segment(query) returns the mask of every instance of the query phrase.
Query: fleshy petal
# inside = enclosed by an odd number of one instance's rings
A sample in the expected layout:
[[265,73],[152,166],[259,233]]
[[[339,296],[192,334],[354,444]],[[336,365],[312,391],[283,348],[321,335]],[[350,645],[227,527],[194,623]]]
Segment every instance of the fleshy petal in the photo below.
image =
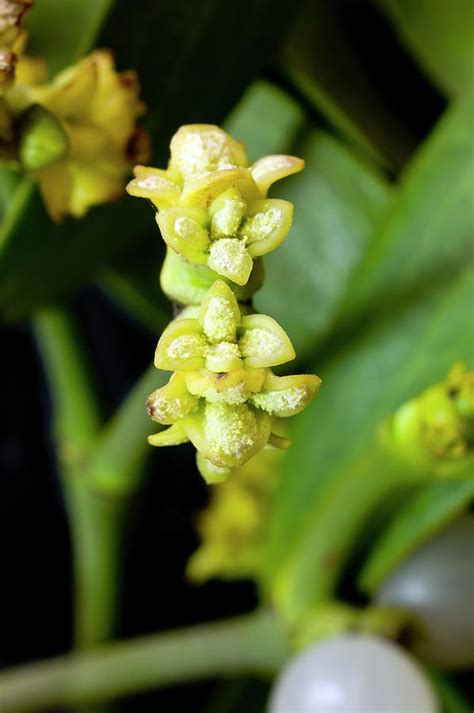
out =
[[276,181],[303,170],[304,166],[304,161],[296,157],[285,155],[269,155],[260,159],[252,165],[251,170],[253,177],[261,192],[265,197],[270,186]]
[[217,466],[202,456],[202,454],[197,450],[196,457],[197,468],[207,484],[215,484],[224,482],[231,472],[230,468]]
[[302,411],[310,402],[320,388],[321,380],[317,375],[297,375],[280,377],[269,372],[260,392],[252,395],[249,400],[253,405],[266,411],[272,415],[280,417],[290,417]]
[[240,234],[246,241],[248,252],[253,257],[261,256],[273,250],[281,244],[286,237],[291,227],[293,215],[293,205],[288,201],[276,199],[267,199],[253,203],[250,211],[240,230]]
[[206,124],[183,125],[173,137],[170,145],[171,153],[170,165],[180,173],[186,181],[194,180],[209,172],[231,167],[246,167],[248,163],[246,155],[242,145],[237,142],[225,132],[217,126]]
[[203,176],[185,184],[183,190],[181,198],[181,202],[186,205],[191,204],[206,208],[209,208],[213,201],[224,192],[228,189],[232,187],[239,191],[246,203],[256,201],[262,197],[257,187],[249,170],[238,168],[232,168],[230,169],[221,169]]
[[253,368],[268,367],[284,363],[295,358],[295,351],[285,331],[280,327],[276,321],[267,315],[254,314],[243,317],[238,331],[241,336],[238,343],[244,362],[244,366]]
[[205,227],[207,219],[205,212],[198,208],[191,206],[185,207],[174,207],[157,213],[156,218],[164,240],[171,249],[194,264],[206,264],[208,260],[207,250],[210,244],[209,236]]
[[82,61],[64,70],[55,78],[51,84],[35,89],[35,95],[40,103],[45,105],[52,113],[66,119],[83,119],[88,117],[89,109],[97,84],[98,67],[94,53]]
[[268,441],[265,447],[266,449],[275,450],[284,450],[288,449],[291,445],[291,440],[285,437],[272,432],[269,437]]
[[174,424],[158,433],[148,437],[149,444],[155,446],[170,446],[179,445],[187,442],[190,440],[178,424]]
[[134,170],[136,177],[125,186],[127,191],[131,196],[146,198],[152,201],[155,206],[160,210],[164,210],[173,206],[179,201],[181,191],[179,186],[170,179],[167,172],[149,167],[137,166]]
[[161,369],[175,371],[193,370],[203,368],[205,364],[206,341],[202,333],[202,329],[198,321],[194,319],[179,319],[172,322],[164,331],[158,343],[155,354],[155,366]]
[[207,293],[201,305],[199,321],[208,340],[211,344],[223,341],[227,341],[231,342],[236,340],[236,331],[241,319],[240,310],[235,296],[232,291],[222,280],[217,280]]
[[218,274],[223,276],[231,280],[239,285],[244,285],[248,282],[253,265],[253,261],[245,245],[245,243],[235,238],[224,238],[211,243],[209,253],[208,266]]
[[158,389],[149,396],[146,403],[148,415],[154,421],[166,425],[175,423],[192,411],[196,409],[199,403],[199,398],[190,394],[186,386],[186,380],[183,373],[179,372],[174,374],[166,385]]
[[234,369],[228,372],[212,373],[205,369],[199,371],[187,372],[185,376],[188,390],[193,394],[204,398],[210,402],[223,402],[231,405],[246,402],[251,394],[260,390],[264,381],[266,373],[266,369]]

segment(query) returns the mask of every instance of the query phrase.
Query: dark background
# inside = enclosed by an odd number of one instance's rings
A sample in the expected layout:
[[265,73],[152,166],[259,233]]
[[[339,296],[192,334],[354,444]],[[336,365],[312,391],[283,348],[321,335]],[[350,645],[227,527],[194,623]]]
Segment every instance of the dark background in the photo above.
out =
[[[0,533],[2,572],[0,595],[0,663],[1,667],[61,653],[71,645],[71,568],[68,529],[50,441],[48,425],[50,411],[48,394],[32,331],[25,325],[2,328],[2,421],[0,431]],[[195,469],[193,448],[185,446],[156,450],[152,454],[146,484],[133,505],[123,563],[124,587],[120,636],[132,636],[248,611],[257,602],[253,584],[212,582],[198,588],[184,581],[185,562],[198,543],[192,520],[207,501],[207,488]],[[443,100],[422,75],[398,43],[386,21],[369,2],[340,2],[341,11],[353,42],[375,84],[384,92],[394,113],[421,139],[444,110]],[[128,317],[97,288],[89,288],[76,299],[73,308],[85,334],[106,413],[110,414],[130,387],[152,360],[157,338]],[[216,693],[216,681],[134,697],[122,703],[121,711],[205,710],[210,697],[215,696],[212,710],[219,711],[220,696],[232,696],[239,701],[240,683]],[[262,710],[266,687],[253,682],[254,710]],[[272,79],[279,78],[270,57],[267,70]]]

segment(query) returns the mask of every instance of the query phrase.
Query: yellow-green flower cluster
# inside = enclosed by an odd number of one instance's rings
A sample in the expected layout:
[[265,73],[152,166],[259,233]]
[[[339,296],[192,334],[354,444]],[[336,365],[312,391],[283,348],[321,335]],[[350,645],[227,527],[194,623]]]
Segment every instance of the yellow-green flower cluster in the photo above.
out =
[[383,435],[387,444],[415,464],[422,466],[431,463],[433,467],[438,467],[441,475],[450,473],[450,467],[473,455],[474,449],[474,371],[468,371],[464,363],[458,362],[453,366],[445,380],[429,388],[416,398],[402,405],[385,426]]
[[293,206],[286,201],[267,199],[268,188],[276,180],[302,169],[304,162],[290,156],[267,156],[250,167],[242,146],[216,126],[192,125],[181,128],[172,139],[170,164],[166,171],[140,166],[135,169],[136,178],[127,186],[129,193],[150,199],[157,211],[157,218],[168,252],[161,278],[162,285],[168,296],[187,306],[163,333],[156,349],[155,367],[174,372],[168,384],[151,394],[146,405],[152,420],[169,427],[148,438],[152,446],[171,445],[192,441],[198,452],[198,467],[207,482],[221,482],[234,469],[242,466],[265,447],[284,448],[290,443],[278,434],[278,420],[298,413],[307,406],[319,388],[321,379],[313,375],[276,376],[271,368],[294,359],[295,353],[287,334],[271,317],[253,312],[246,302],[258,286],[258,258],[278,246],[286,236],[291,225]]
[[[258,258],[276,248],[285,238],[291,226],[293,207],[288,201],[267,198],[268,189],[277,180],[301,170],[305,164],[300,159],[285,155],[268,156],[249,166],[243,147],[218,127],[210,125],[183,126],[171,140],[171,157],[167,171],[139,165],[135,169],[136,177],[127,187],[129,194],[149,199],[158,210],[156,219],[168,248],[167,260],[162,276],[162,286],[170,298],[188,304],[199,304],[205,291],[218,276],[232,284],[239,299],[248,299],[261,282]],[[192,288],[187,292],[180,280],[175,280],[177,268],[185,271],[182,260],[199,268],[199,283],[195,280]],[[176,255],[181,259],[181,265],[176,266]]]
[[282,452],[275,449],[265,449],[252,458],[247,463],[233,471],[232,476],[218,488],[213,489],[209,505],[199,516],[196,524],[201,543],[197,550],[193,553],[187,565],[187,576],[195,582],[202,582],[213,577],[232,579],[257,576],[263,565],[265,552],[263,546],[267,510],[279,476]]
[[242,465],[266,445],[285,445],[280,437],[273,433],[273,420],[294,415],[304,409],[319,388],[320,380],[315,375],[277,376],[269,368],[293,359],[296,354],[286,333],[271,317],[259,314],[247,314],[240,308],[231,289],[223,281],[215,281],[194,317],[195,308],[189,308],[168,326],[158,343],[155,356],[155,367],[175,371],[168,384],[152,394],[147,403],[149,415],[154,421],[170,427],[148,439],[154,446],[192,441],[200,453],[199,467],[206,479],[213,482],[224,479],[231,469]]

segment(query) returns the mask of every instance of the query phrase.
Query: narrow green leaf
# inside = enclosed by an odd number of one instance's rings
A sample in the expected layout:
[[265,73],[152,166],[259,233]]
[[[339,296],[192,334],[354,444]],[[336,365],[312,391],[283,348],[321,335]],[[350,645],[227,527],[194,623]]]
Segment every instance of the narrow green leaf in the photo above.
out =
[[[290,334],[299,358],[307,358],[331,328],[343,301],[352,278],[387,214],[392,202],[392,191],[378,172],[353,155],[343,144],[322,131],[309,128],[291,148],[291,152],[305,159],[306,167],[302,173],[289,179],[276,189],[273,195],[293,201],[295,208],[293,225],[287,240],[265,259],[266,282],[254,301],[259,311],[273,315]],[[291,290],[285,289],[290,278],[293,286]]]
[[47,61],[51,76],[88,52],[93,45],[104,21],[115,0],[52,0],[51,0],[41,0],[34,5],[27,18],[27,28],[29,35],[29,40],[27,49],[29,54],[44,57]]
[[[287,239],[278,249],[265,257],[266,279],[263,288],[256,294],[255,303],[258,310],[274,316],[288,331],[300,357],[307,356],[329,330],[341,304],[352,275],[359,265],[392,204],[393,192],[378,170],[351,153],[345,145],[325,132],[313,128],[302,110],[287,93],[266,82],[259,81],[249,89],[226,123],[226,130],[245,143],[252,161],[268,153],[288,153],[306,159],[305,171],[276,185],[271,195],[292,201],[295,206],[293,226]],[[290,275],[294,281],[294,290],[284,289]]]
[[251,85],[224,123],[224,129],[238,140],[243,142],[250,161],[253,162],[266,155],[291,152],[299,135],[307,126],[308,120],[301,106],[291,97],[281,89],[267,81],[259,80]]
[[377,540],[360,574],[359,583],[364,590],[373,593],[396,566],[409,554],[460,514],[474,498],[474,480],[456,480],[431,483],[422,488],[395,516]]
[[439,290],[423,300],[387,315],[386,319],[359,336],[359,341],[347,347],[328,364],[314,365],[324,380],[321,393],[308,410],[299,417],[293,432],[293,446],[288,450],[270,521],[266,577],[273,595],[288,614],[299,614],[332,591],[348,554],[354,546],[376,496],[381,498],[386,473],[378,460],[365,455],[375,436],[378,425],[401,404],[444,376],[456,358],[474,362],[474,341],[472,337],[472,295],[474,287],[474,270],[470,269],[443,290]]
[[434,81],[447,95],[459,95],[474,88],[473,74],[474,58],[474,3],[470,0],[398,0],[378,0],[381,6],[392,20],[398,33]]
[[369,155],[392,168],[399,169],[405,162],[415,146],[414,140],[406,128],[396,119],[371,81],[360,59],[352,48],[350,39],[341,17],[341,12],[345,7],[344,3],[332,3],[325,0],[305,0],[282,56],[282,72],[308,102],[347,138]]
[[20,175],[16,172],[5,168],[0,168],[0,223],[5,220],[12,203],[12,197],[16,190],[21,179]]
[[359,270],[355,272],[345,304],[341,311],[341,326],[351,319],[359,318],[369,311],[388,312],[394,302],[416,292],[420,293],[434,284],[442,282],[466,264],[473,254],[474,213],[472,209],[474,178],[474,139],[472,129],[474,114],[474,102],[469,99],[449,110],[414,158],[402,179],[399,197],[379,239],[373,242]]

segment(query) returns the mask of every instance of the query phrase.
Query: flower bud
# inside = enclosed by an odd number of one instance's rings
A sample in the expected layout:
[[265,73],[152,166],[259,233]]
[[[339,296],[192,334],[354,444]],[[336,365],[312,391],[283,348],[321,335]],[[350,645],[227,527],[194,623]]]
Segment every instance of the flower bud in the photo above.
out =
[[472,454],[474,447],[474,372],[469,372],[463,364],[456,362],[445,381],[429,388],[419,396],[401,406],[386,424],[383,434],[387,445],[403,457],[420,466],[439,464],[444,473],[443,463],[447,466]]
[[18,154],[23,170],[32,172],[40,170],[64,157],[70,148],[68,138],[61,124],[53,114],[43,107],[37,104],[30,107],[23,115],[19,132],[19,145]]
[[[173,138],[171,144],[171,159],[167,171],[139,166],[135,170],[136,178],[129,183],[127,189],[130,194],[150,199],[159,211],[157,219],[163,238],[170,249],[196,267],[197,279],[202,277],[201,267],[206,266],[214,277],[220,276],[237,286],[246,286],[252,279],[256,259],[276,248],[285,238],[291,226],[294,207],[287,201],[266,198],[268,188],[274,181],[301,170],[304,164],[300,159],[284,156],[270,156],[260,160],[250,168],[241,145],[216,126],[204,125],[189,125],[181,128]],[[173,282],[166,274],[162,279],[163,290],[172,298],[176,298],[177,292]],[[181,301],[187,304],[197,300],[181,288],[180,293]],[[253,284],[248,296],[254,293],[259,284]],[[187,276],[191,279],[192,271],[188,267]]]

